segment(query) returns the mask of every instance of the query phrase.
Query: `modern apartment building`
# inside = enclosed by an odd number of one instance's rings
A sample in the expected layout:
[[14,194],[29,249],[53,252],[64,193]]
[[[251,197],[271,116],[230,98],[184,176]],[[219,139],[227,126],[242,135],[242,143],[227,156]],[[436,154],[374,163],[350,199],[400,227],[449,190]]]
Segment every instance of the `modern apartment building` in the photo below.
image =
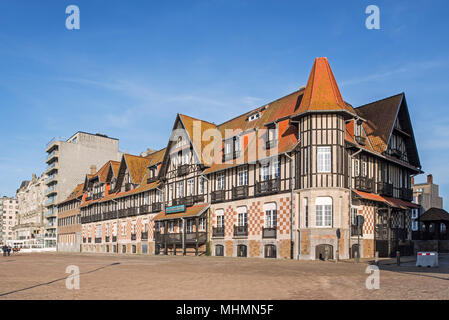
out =
[[45,242],[46,247],[52,246],[56,248],[57,215],[56,204],[61,201],[66,199],[72,192],[76,185],[83,183],[83,178],[86,172],[92,167],[99,167],[109,160],[120,160],[119,143],[118,139],[111,138],[105,135],[99,134],[93,134],[82,132],[77,132],[67,140],[61,139],[54,139],[49,142],[46,147],[47,157],[46,162],[48,165],[46,172],[47,178],[45,182],[47,186],[45,193],[46,197],[45,203],[45,233],[46,237]]
[[421,206],[420,210],[413,211],[412,216],[412,230],[416,232],[419,228],[419,216],[425,212],[432,208],[443,209],[443,198],[439,196],[439,186],[433,182],[433,175],[428,173],[426,182],[422,183],[412,183],[413,195],[414,203],[418,204]]
[[18,209],[19,211],[18,203],[17,199],[8,197],[4,195],[0,200],[0,214],[1,212],[0,225],[1,229],[0,236],[0,244],[6,244],[6,243],[10,244],[13,239],[14,241],[14,234],[13,227],[17,224]]
[[24,248],[43,248],[44,246],[45,229],[44,222],[44,206],[46,185],[45,182],[48,177],[44,174],[38,177],[33,173],[31,181],[23,181],[16,193],[19,209],[17,223],[15,227],[13,227],[14,234],[14,238],[17,244]]
[[[359,254],[363,257],[394,255],[398,249],[403,256],[411,251],[411,211],[420,207],[413,203],[411,178],[422,172],[406,100],[403,93],[355,108],[343,100],[327,58],[316,58],[307,85],[288,95],[218,125],[181,114],[177,114],[167,148],[144,157],[123,155],[116,179],[110,166],[105,180],[85,185],[86,197],[81,205],[82,251],[105,252],[171,254],[211,254],[215,256],[315,259],[349,258]],[[361,217],[365,220],[362,227],[356,226]]]

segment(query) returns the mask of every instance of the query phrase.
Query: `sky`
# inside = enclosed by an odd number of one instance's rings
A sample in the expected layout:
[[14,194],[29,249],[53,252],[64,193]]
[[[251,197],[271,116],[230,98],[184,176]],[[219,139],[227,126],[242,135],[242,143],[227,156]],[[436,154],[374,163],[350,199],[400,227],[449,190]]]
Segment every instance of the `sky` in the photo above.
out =
[[[138,154],[148,148],[159,149],[166,146],[177,112],[182,113],[218,124],[290,93],[306,84],[314,59],[321,56],[328,58],[343,97],[355,107],[402,92],[406,95],[423,170],[433,175],[443,197],[445,209],[449,209],[449,117],[448,113],[449,89],[448,1],[368,1],[358,0],[336,1],[234,1],[230,0],[178,1],[49,0],[45,1],[0,0],[0,195],[13,196],[20,183],[45,170],[45,144],[54,137],[69,137],[77,131],[105,134],[120,139],[120,151]],[[73,4],[80,8],[80,30],[66,29],[66,7]],[[367,5],[377,5],[380,10],[380,29],[366,29],[365,22],[368,16],[365,12]],[[415,178],[417,182],[425,181],[425,174]]]

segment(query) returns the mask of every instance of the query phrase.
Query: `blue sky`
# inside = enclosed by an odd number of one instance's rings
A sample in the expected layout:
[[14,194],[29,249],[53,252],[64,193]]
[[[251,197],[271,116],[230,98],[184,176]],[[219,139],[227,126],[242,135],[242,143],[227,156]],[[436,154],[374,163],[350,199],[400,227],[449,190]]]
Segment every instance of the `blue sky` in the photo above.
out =
[[[1,112],[0,139],[0,195],[13,195],[22,180],[30,178],[33,172],[42,173],[45,168],[45,144],[53,137],[68,137],[76,131],[101,132],[120,139],[120,150],[132,153],[165,146],[177,112],[219,123],[292,92],[306,83],[314,58],[320,56],[328,57],[344,99],[356,106],[402,92],[406,94],[424,171],[432,173],[448,208],[449,176],[447,165],[449,154],[449,116],[446,112],[449,99],[448,1],[262,1],[146,1],[78,0],[26,1],[0,1],[0,108]],[[71,4],[79,5],[81,15],[81,30],[68,31],[65,27],[65,7]],[[365,29],[365,7],[375,3],[380,9],[380,30]],[[426,179],[422,174],[417,181]]]

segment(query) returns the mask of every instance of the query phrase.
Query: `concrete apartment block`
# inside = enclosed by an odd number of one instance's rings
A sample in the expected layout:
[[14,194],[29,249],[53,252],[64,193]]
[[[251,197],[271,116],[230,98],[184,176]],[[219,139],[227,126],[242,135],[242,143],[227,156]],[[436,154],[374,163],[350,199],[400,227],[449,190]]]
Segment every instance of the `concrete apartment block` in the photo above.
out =
[[47,185],[45,205],[46,209],[45,214],[46,222],[45,226],[46,234],[45,241],[46,247],[56,247],[57,215],[56,208],[56,204],[66,199],[73,190],[76,185],[82,183],[86,173],[88,173],[95,167],[99,167],[109,160],[120,161],[122,153],[119,150],[119,140],[100,134],[93,134],[82,132],[77,132],[67,140],[59,139],[54,139],[49,142],[46,147],[46,151],[48,154],[46,161],[48,165],[46,172],[48,177],[45,183]]
[[1,227],[0,234],[0,244],[4,244],[9,243],[14,239],[13,228],[16,223],[18,212],[18,203],[17,199],[4,196],[3,198],[0,198],[0,229]]

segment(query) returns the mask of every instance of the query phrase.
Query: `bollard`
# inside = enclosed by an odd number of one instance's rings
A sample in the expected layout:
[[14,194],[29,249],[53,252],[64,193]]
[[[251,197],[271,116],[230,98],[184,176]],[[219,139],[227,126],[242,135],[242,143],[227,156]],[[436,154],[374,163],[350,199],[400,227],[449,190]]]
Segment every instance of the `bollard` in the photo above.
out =
[[375,253],[375,264],[378,265],[379,263],[379,259],[378,261],[379,256],[379,252],[377,250]]
[[396,251],[397,265],[400,266],[400,251]]

